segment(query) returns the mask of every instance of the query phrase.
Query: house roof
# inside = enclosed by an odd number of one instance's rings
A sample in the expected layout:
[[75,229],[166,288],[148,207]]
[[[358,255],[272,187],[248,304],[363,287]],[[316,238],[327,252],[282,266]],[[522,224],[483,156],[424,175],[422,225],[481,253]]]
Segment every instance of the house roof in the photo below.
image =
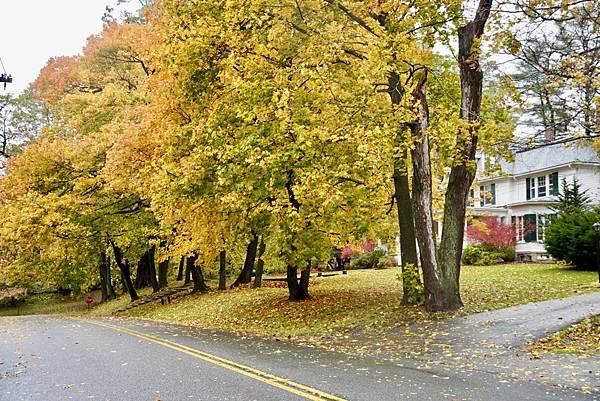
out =
[[524,175],[530,173],[541,171],[563,166],[567,166],[572,163],[600,165],[600,157],[595,149],[591,146],[592,140],[585,138],[579,138],[547,144],[534,148],[516,152],[512,162],[505,159],[500,159],[499,162],[503,173],[512,176]]

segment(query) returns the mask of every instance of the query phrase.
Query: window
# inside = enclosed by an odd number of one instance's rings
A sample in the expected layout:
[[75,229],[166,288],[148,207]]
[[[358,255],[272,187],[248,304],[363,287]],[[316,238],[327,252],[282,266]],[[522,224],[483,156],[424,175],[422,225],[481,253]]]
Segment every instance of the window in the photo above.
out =
[[542,197],[546,196],[546,176],[541,176],[537,178],[538,186],[538,197]]
[[537,241],[537,214],[527,214],[522,216],[523,222],[523,234],[522,234],[524,242],[533,242]]
[[536,214],[527,214],[523,216],[514,216],[510,219],[515,227],[515,235],[517,242],[534,242],[538,240],[537,218]]
[[536,177],[526,178],[526,199],[528,200],[546,196],[551,195],[558,196],[558,174],[559,173],[555,172],[549,175],[545,175]]
[[529,191],[528,198],[526,199],[531,199],[536,197],[536,185],[535,178],[530,178],[529,181]]
[[553,216],[552,214],[547,214],[549,215],[538,215],[537,222],[537,241],[543,243],[545,239],[545,232],[547,228],[550,224]]
[[480,186],[479,190],[479,194],[480,200],[479,199],[480,206],[484,206],[485,204],[485,188],[484,186]]
[[475,205],[475,193],[474,189],[471,189],[469,194],[468,205],[470,207],[474,207]]
[[488,186],[489,185],[481,185],[480,188],[480,206],[491,205],[495,205],[496,203],[496,194],[495,183],[493,183]]

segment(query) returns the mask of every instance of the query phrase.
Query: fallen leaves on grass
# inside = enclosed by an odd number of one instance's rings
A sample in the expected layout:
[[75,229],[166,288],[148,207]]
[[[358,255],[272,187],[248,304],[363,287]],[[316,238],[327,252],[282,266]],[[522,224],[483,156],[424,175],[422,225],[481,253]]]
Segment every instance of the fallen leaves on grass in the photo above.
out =
[[551,335],[535,342],[529,346],[529,350],[535,355],[539,357],[540,352],[548,352],[564,354],[595,355],[600,355],[600,315],[584,320],[566,329]]

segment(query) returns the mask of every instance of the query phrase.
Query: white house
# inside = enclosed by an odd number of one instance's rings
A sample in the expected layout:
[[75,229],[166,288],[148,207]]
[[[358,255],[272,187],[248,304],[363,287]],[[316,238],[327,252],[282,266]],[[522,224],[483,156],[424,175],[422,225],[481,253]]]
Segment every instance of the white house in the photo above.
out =
[[[516,252],[520,260],[543,260],[548,258],[543,244],[545,231],[550,215],[554,213],[550,207],[555,202],[564,178],[570,183],[576,178],[594,204],[600,204],[600,157],[592,147],[590,139],[574,139],[545,144],[531,149],[516,152],[512,163],[503,159],[494,161],[482,155],[478,160],[478,175],[474,189],[471,193],[471,205],[473,216],[493,216],[499,218],[502,223],[515,225],[517,241]],[[499,174],[497,167],[502,168]],[[493,171],[490,166],[496,167]]]

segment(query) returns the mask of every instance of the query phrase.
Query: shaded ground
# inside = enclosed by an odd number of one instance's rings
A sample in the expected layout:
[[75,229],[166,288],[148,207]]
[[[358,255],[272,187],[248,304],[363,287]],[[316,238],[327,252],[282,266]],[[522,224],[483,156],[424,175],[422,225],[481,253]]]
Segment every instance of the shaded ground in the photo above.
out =
[[16,318],[2,318],[0,328],[0,401],[86,399],[143,401],[152,400],[294,400],[311,399],[248,377],[168,347],[105,327],[96,326],[96,322],[124,327],[181,345],[253,367],[348,400],[568,400],[594,400],[593,396],[568,389],[561,389],[527,381],[505,380],[486,372],[465,372],[444,366],[420,367],[412,359],[399,362],[382,361],[368,356],[351,358],[346,355],[291,343],[162,324],[153,322],[102,320],[83,321],[61,318],[32,316]]

